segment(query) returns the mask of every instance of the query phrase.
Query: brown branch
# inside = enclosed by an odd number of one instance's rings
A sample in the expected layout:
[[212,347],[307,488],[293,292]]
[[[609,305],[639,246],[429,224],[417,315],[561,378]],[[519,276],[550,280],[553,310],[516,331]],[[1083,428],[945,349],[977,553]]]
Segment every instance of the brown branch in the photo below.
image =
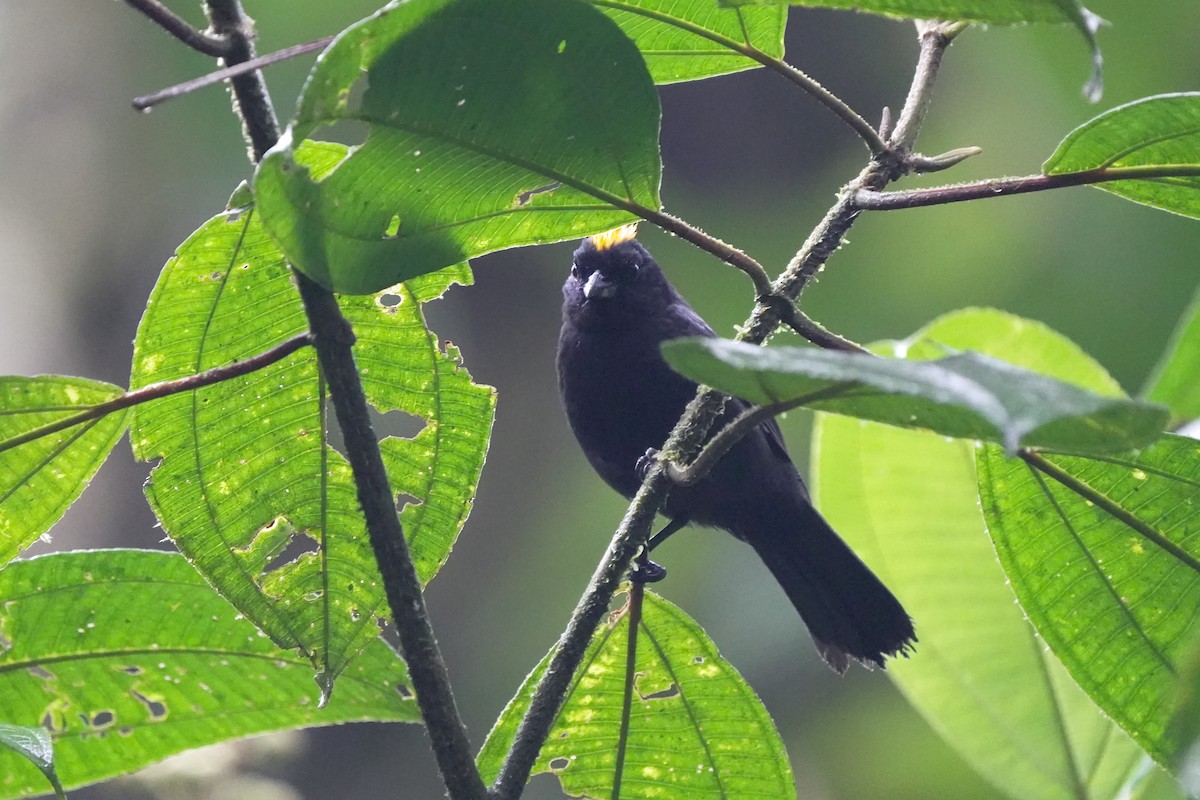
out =
[[623,203],[614,197],[614,204],[626,209],[668,232],[673,234],[720,259],[743,272],[752,280],[757,295],[761,296],[771,293],[771,281],[769,275],[759,262],[744,252],[705,232],[685,221],[668,213],[633,203]]
[[1024,176],[993,179],[976,182],[919,189],[883,192],[863,189],[856,192],[854,199],[855,205],[861,210],[897,210],[947,204],[972,200],[1013,195],[1123,180],[1149,180],[1184,177],[1200,177],[1200,167],[1193,165],[1166,165],[1147,167],[1112,167],[1065,174]]
[[324,48],[334,39],[332,35],[309,42],[296,45],[245,61],[163,89],[148,95],[139,96],[133,99],[132,106],[137,110],[143,111],[175,98],[270,65]]
[[310,334],[304,333],[291,338],[268,350],[240,361],[182,378],[154,383],[99,404],[93,405],[78,413],[15,436],[0,442],[0,453],[34,440],[142,403],[183,392],[190,391],[252,373],[278,361],[312,343]]
[[216,58],[223,58],[230,53],[230,41],[225,37],[197,29],[157,0],[125,0],[128,5],[139,11],[167,32],[189,47],[203,54]]

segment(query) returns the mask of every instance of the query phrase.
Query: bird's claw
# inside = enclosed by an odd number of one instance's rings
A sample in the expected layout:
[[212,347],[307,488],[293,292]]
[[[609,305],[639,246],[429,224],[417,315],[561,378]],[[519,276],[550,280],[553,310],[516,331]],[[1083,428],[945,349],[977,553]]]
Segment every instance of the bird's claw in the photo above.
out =
[[642,456],[636,461],[635,470],[636,474],[639,481],[644,481],[652,468],[658,459],[660,451],[654,448],[648,448]]
[[666,577],[667,572],[666,568],[654,562],[647,559],[642,559],[632,565],[630,572],[630,581],[641,584],[654,583],[661,581]]

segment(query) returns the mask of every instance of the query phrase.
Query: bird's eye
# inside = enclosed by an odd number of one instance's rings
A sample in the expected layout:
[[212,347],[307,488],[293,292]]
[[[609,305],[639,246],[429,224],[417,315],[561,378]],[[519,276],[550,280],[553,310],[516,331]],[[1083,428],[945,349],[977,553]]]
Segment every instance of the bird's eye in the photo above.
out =
[[579,279],[580,275],[580,271],[578,265],[573,263],[571,269],[571,277],[575,279]]

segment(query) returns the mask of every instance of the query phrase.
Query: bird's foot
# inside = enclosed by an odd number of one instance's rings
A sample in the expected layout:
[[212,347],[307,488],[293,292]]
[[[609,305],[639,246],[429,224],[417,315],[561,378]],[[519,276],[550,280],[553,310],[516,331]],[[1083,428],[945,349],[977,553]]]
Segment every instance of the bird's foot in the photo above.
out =
[[660,451],[654,448],[648,448],[642,456],[637,461],[635,467],[635,472],[639,481],[644,481],[650,470],[658,460]]
[[641,558],[633,564],[630,570],[630,580],[635,583],[643,584],[659,582],[665,578],[667,574],[666,568],[646,558]]

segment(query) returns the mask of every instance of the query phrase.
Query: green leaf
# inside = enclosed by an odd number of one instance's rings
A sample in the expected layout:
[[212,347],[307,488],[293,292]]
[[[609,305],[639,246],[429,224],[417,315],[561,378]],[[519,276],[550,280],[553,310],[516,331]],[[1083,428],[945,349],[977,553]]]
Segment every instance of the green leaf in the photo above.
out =
[[0,377],[0,564],[6,563],[48,531],[81,494],[125,430],[126,411],[118,411],[12,447],[5,443],[63,421],[124,393],[120,387],[81,378],[58,376],[32,377]]
[[1167,411],[1161,407],[1095,394],[976,353],[966,352],[931,361],[910,361],[796,347],[763,348],[724,339],[694,338],[664,343],[663,354],[672,367],[694,380],[761,405],[794,404],[909,428],[927,429],[947,436],[1000,442],[1011,452],[1022,446],[1099,453],[1129,450],[1155,440],[1167,422]]
[[0,723],[0,748],[5,748],[27,760],[41,772],[52,787],[59,798],[65,798],[65,794],[54,767],[53,756],[53,747],[50,735],[43,727],[29,727]]
[[1189,308],[1184,314],[1162,359],[1156,367],[1143,392],[1144,398],[1170,407],[1174,421],[1182,422],[1200,419],[1200,292],[1198,292]]
[[1190,643],[1190,633],[1200,598],[1200,442],[1170,435],[1136,455],[1091,459],[1046,455],[1030,463],[1007,458],[990,448],[978,454],[981,498],[992,538],[1012,585],[1027,614],[1079,684],[1116,721],[1155,758],[1165,764],[1177,747],[1169,730],[1180,662]]
[[1070,133],[1043,166],[1045,175],[1060,175],[1098,171],[1119,175],[1128,175],[1130,179],[1094,183],[1096,187],[1133,201],[1192,218],[1200,218],[1200,93],[1179,93],[1145,98],[1113,109],[1091,120]]
[[[1146,768],[1144,752],[1101,713],[1034,633],[1013,596],[988,538],[979,504],[973,446],[934,435],[820,413],[814,430],[813,495],[824,514],[852,547],[898,596],[915,620],[919,641],[912,659],[891,661],[887,672],[913,704],[977,771],[1017,800],[1111,800],[1128,787],[1130,798],[1177,798],[1179,793],[1157,768]],[[975,309],[946,315],[903,342],[879,346],[913,358],[969,347],[1107,393],[1117,389],[1110,376],[1066,339],[1037,323],[993,311]]]
[[[765,708],[733,667],[723,659],[699,625],[678,608],[647,590],[638,637],[635,687],[621,797],[627,800],[638,798],[795,798],[794,782],[783,744]],[[571,796],[610,797],[613,782],[624,689],[628,633],[627,609],[620,610],[597,630],[534,768],[534,774],[553,772]],[[502,713],[477,759],[485,780],[494,778],[550,656],[545,657]]]
[[[283,648],[298,647],[310,655],[326,687],[375,636],[387,606],[347,462],[329,446],[324,391],[313,352],[307,348],[253,374],[137,407],[130,436],[138,459],[161,459],[147,486],[147,495],[166,533],[215,587]],[[343,310],[356,329],[355,353],[369,402],[379,411],[404,410],[427,423],[414,439],[386,439],[381,444],[394,493],[414,498],[401,513],[419,575],[427,582],[444,561],[469,511],[489,438],[494,402],[493,390],[473,384],[451,347],[444,351],[424,320],[421,303],[437,297],[453,283],[470,283],[470,270],[461,265],[394,288],[385,296],[342,298]],[[306,329],[306,321],[284,260],[251,212],[219,215],[193,234],[164,269],[135,339],[133,385],[189,375],[254,355]]]
[[1084,92],[1093,102],[1099,99],[1102,89],[1101,71],[1102,58],[1095,35],[1103,21],[1076,0],[719,0],[722,6],[737,6],[783,4],[844,9],[910,19],[939,19],[987,24],[1064,23],[1073,25],[1084,37],[1092,53],[1093,75],[1085,87]]
[[[416,721],[418,717],[404,664],[382,639],[373,639],[353,667],[344,674],[337,695],[321,709],[312,697],[312,670],[307,657],[276,647],[225,601],[179,555],[148,551],[116,550],[55,554],[12,564],[0,572],[0,718],[50,730],[59,777],[66,786],[78,786],[130,771],[186,749],[266,731],[360,720]],[[18,797],[44,792],[44,783],[28,763],[14,753],[0,752],[0,798]]]
[[[263,223],[294,265],[324,286],[341,292],[366,293],[489,252],[519,245],[561,240],[612,228],[633,218],[639,210],[659,208],[659,100],[640,53],[615,23],[594,8],[574,0],[425,0],[392,5],[342,33],[313,69],[289,133],[259,166],[254,188]],[[316,169],[292,146],[324,126],[347,121],[365,124],[366,138],[332,169]]]
[[748,49],[774,59],[782,58],[786,10],[784,6],[736,9],[721,8],[710,0],[587,0],[614,20],[641,51],[652,79],[659,84],[699,79],[762,66],[759,62],[743,54]]
[[1190,798],[1200,797],[1200,638],[1194,635],[1180,663],[1176,710],[1171,722],[1171,731],[1177,746],[1171,757],[1171,766],[1178,778],[1180,785]]

